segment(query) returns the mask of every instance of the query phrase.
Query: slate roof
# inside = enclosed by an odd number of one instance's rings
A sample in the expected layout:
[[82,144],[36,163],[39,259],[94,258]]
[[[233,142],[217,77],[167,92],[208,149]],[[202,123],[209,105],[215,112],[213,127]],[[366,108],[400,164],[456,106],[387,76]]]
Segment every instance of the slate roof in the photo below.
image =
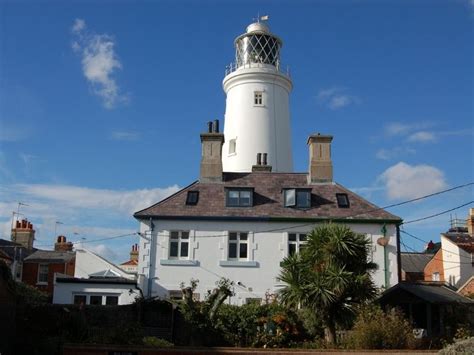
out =
[[[138,219],[147,219],[151,217],[162,219],[202,219],[213,220],[217,219],[234,220],[285,220],[289,219],[310,220],[341,220],[390,222],[397,223],[401,222],[400,218],[381,209],[337,183],[329,183],[308,185],[306,173],[223,173],[223,183],[201,183],[197,181],[158,203],[135,213],[134,217]],[[311,208],[304,209],[284,207],[282,190],[289,188],[303,188],[311,190]],[[254,188],[253,201],[253,207],[226,207],[226,188],[239,188]],[[339,208],[337,204],[336,193],[345,193],[349,196],[350,208]],[[186,205],[187,191],[199,191],[199,199],[197,205]]]
[[474,306],[474,301],[457,293],[445,285],[438,283],[417,283],[401,282],[385,291],[381,296],[380,299],[383,303],[383,299],[397,293],[401,290],[409,293],[427,302],[434,304],[442,304],[461,303]]
[[25,247],[18,243],[17,243],[3,239],[0,239],[0,249],[6,254],[13,260],[15,260],[15,248],[16,250],[16,260],[21,261],[23,260],[31,254],[38,250],[35,247],[31,250],[29,250]]
[[452,228],[448,232],[440,234],[445,237],[455,244],[460,248],[469,253],[474,253],[474,237],[467,232],[467,228],[456,228]]
[[429,261],[433,258],[434,254],[420,253],[405,253],[401,252],[401,267],[405,272],[414,273],[423,273],[425,268]]
[[38,250],[23,260],[26,262],[60,263],[68,262],[75,258],[75,252],[64,252],[44,250]]

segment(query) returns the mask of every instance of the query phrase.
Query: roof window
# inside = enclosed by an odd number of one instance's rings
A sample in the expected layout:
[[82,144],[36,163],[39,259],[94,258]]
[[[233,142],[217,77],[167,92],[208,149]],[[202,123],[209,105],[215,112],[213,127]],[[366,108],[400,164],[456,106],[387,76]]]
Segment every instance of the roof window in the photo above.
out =
[[349,199],[347,193],[337,193],[336,195],[337,203],[339,208],[349,208],[350,206]]
[[232,188],[226,190],[226,207],[249,207],[253,205],[253,189],[247,188]]
[[284,207],[311,208],[311,189],[286,189],[283,191],[284,195]]
[[199,198],[199,191],[188,191],[186,201],[186,205],[197,205]]

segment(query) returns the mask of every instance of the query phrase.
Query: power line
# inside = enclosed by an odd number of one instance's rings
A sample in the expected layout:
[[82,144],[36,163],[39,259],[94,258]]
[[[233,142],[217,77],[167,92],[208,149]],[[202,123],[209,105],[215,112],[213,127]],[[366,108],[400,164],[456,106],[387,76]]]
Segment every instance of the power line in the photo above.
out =
[[473,200],[466,203],[450,209],[435,214],[420,218],[401,223],[404,224],[406,224],[413,223],[436,217],[450,212],[461,208],[474,203],[474,200]]
[[[428,243],[428,242],[409,233],[401,229],[400,228],[400,232],[405,234],[411,237],[424,243]],[[441,248],[440,248],[441,250],[454,255],[457,256],[472,260],[471,257],[465,256],[460,254],[454,253],[448,250]]]
[[[107,240],[117,239],[135,235],[138,235],[138,232],[134,232],[132,233],[115,236],[110,237],[106,237],[98,239],[93,240],[79,241],[74,242],[75,244],[80,243],[84,244],[89,243],[93,243],[102,241]],[[55,245],[53,244],[41,245],[40,243],[39,247],[52,247]]]
[[[381,207],[377,207],[361,212],[348,215],[340,218],[341,219],[349,219],[358,216],[365,213],[369,213],[377,211],[395,207],[429,198],[434,196],[443,194],[458,189],[474,185],[474,182],[470,182],[465,184],[459,185],[452,188],[443,190],[430,194],[425,195],[420,197]],[[316,225],[320,222],[311,222],[309,223],[292,225],[283,227],[253,232],[253,234],[267,233],[293,229]],[[403,224],[413,223],[418,221],[435,217],[439,215],[444,214],[463,207],[472,203],[474,203],[474,201],[470,202],[446,211],[433,215],[402,223]],[[104,238],[82,242],[85,243],[91,243],[108,240],[111,240],[138,234],[140,233],[136,232],[129,234]],[[225,237],[229,235],[228,234],[204,235],[199,235],[199,238],[214,237]],[[168,236],[168,233],[158,233],[157,236]],[[49,245],[38,245],[43,247],[54,246],[54,244]],[[327,219],[331,221],[331,218]],[[338,217],[333,219],[339,219]]]
[[[446,261],[442,259],[436,258],[433,256],[432,260],[440,261],[444,263],[457,264],[459,265],[464,264],[468,265],[466,264],[472,265],[472,262],[465,262],[457,261],[459,262],[453,261]],[[412,248],[408,247],[402,240],[402,238],[400,238],[400,243],[404,246],[406,250],[410,250],[413,252],[418,252]]]

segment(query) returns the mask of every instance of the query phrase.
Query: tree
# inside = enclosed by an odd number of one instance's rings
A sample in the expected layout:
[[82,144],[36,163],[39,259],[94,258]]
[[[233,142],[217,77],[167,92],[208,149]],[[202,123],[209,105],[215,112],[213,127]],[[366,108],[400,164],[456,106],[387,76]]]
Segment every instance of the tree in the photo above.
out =
[[284,259],[279,279],[287,284],[279,293],[281,301],[287,306],[307,308],[321,316],[326,330],[328,344],[334,344],[336,339],[336,326],[348,326],[355,316],[356,306],[375,297],[376,290],[370,275],[372,271],[376,269],[376,264],[368,261],[369,241],[365,236],[354,232],[346,226],[328,223],[315,228],[308,236],[307,243],[300,253],[291,255]]

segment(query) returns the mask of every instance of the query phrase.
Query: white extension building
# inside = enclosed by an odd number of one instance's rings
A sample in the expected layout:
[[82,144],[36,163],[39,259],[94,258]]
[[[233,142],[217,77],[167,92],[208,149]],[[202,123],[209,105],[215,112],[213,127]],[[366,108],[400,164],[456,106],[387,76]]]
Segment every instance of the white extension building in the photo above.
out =
[[333,181],[333,172],[331,152],[332,135],[313,134],[308,138],[309,156],[308,172],[294,173],[292,169],[288,96],[292,86],[291,79],[280,71],[280,54],[281,40],[271,34],[266,24],[254,23],[247,28],[247,32],[236,39],[236,64],[232,65],[223,83],[227,98],[224,134],[220,133],[217,122],[209,124],[208,132],[201,134],[202,150],[199,180],[160,202],[133,214],[140,222],[141,241],[138,270],[140,286],[148,297],[180,297],[180,283],[188,284],[191,279],[200,280],[194,295],[202,300],[220,278],[227,278],[234,282],[234,295],[229,302],[242,305],[250,300],[263,299],[267,293],[275,293],[284,286],[278,279],[281,261],[290,254],[297,252],[306,239],[306,234],[319,224],[329,221],[346,224],[355,231],[367,235],[371,241],[371,259],[380,266],[374,275],[375,285],[388,288],[399,281],[398,259],[398,229],[401,219],[373,205],[359,196]]
[[75,250],[76,255],[74,277],[62,274],[55,274],[54,282],[53,303],[58,304],[110,305],[121,305],[133,303],[138,296],[140,296],[140,291],[137,287],[136,275],[127,272],[104,258],[85,248],[80,247]]
[[473,229],[474,221],[474,208],[470,208],[466,226],[454,226],[445,233],[441,233],[441,243],[443,264],[444,276],[444,280],[453,286],[458,288],[464,285],[474,274],[474,233]]

